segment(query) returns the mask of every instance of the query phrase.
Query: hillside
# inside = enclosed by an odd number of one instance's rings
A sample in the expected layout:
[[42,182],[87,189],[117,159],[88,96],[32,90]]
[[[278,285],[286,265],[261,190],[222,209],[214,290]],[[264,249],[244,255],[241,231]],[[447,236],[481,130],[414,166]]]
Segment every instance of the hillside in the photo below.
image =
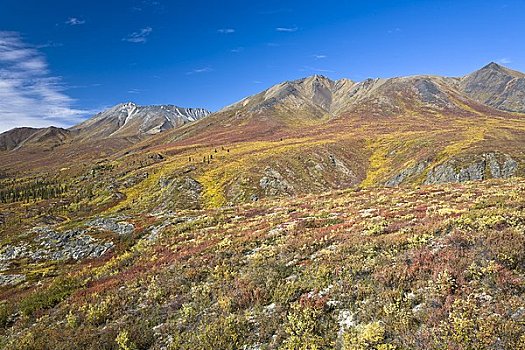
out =
[[[10,272],[2,277],[2,284],[17,284],[12,288],[2,290],[0,316],[4,336],[2,346],[7,349],[115,349],[119,348],[220,349],[295,349],[299,347],[323,349],[467,349],[521,349],[523,343],[525,308],[524,291],[525,271],[523,242],[525,183],[521,180],[433,186],[417,189],[397,189],[349,190],[302,198],[275,200],[216,210],[147,213],[130,209],[123,213],[41,227],[27,232],[35,241],[29,244],[13,241],[0,257]],[[67,266],[62,259],[72,261]]]
[[[345,79],[334,81],[318,75],[277,85],[210,115],[201,110],[186,109],[182,118],[180,109],[172,106],[140,107],[133,104],[118,105],[71,129],[76,135],[73,141],[44,154],[19,151],[0,154],[3,172],[31,171],[38,174],[40,168],[55,172],[63,167],[90,169],[93,162],[103,161],[121,170],[111,178],[113,191],[122,193],[126,199],[122,205],[139,204],[146,209],[211,207],[253,201],[265,197],[314,193],[357,186],[391,186],[469,181],[518,176],[523,172],[525,133],[523,114],[506,111],[485,103],[486,98],[499,99],[498,86],[502,73],[520,80],[521,74],[498,65],[492,64],[462,78],[447,78],[432,76],[418,76],[384,79],[370,79],[357,83]],[[149,181],[142,181],[143,169],[130,164],[135,159],[160,156],[163,160],[148,167]],[[520,85],[510,84],[504,89],[513,96],[520,96]],[[478,87],[476,96],[463,91],[465,85]],[[481,85],[472,81],[485,81]]]
[[480,70],[461,79],[460,84],[460,89],[473,99],[499,109],[517,112],[525,113],[525,74],[506,68],[495,63],[491,63]]
[[[353,186],[391,186],[469,181],[518,176],[523,172],[524,115],[501,110],[475,100],[461,91],[461,82],[468,78],[446,78],[431,76],[420,76],[386,79],[372,79],[357,83],[346,80],[332,81],[320,75],[309,78],[283,83],[241,101],[192,124],[157,135],[132,147],[130,153],[137,154],[147,152],[164,154],[166,158],[162,163],[151,168],[149,180],[125,191],[129,203],[140,203],[148,207],[210,207],[251,201],[270,196],[318,193],[331,189],[341,189]],[[189,181],[193,186],[180,186]],[[193,198],[189,202],[178,198]],[[174,200],[167,200],[175,193]]]
[[0,134],[0,151],[10,151],[28,147],[42,148],[48,150],[63,144],[75,134],[68,130],[60,128],[50,127],[48,128],[19,128]]
[[193,122],[210,114],[210,112],[204,109],[182,108],[172,105],[150,106],[139,106],[130,102],[128,103],[120,104],[98,114],[84,122],[71,128],[71,130],[78,131],[81,139],[122,138],[127,137],[134,138],[138,138],[159,133],[171,129],[175,129],[189,122]]
[[316,349],[522,349],[525,319],[523,241],[524,220],[525,120],[520,106],[522,74],[492,63],[478,71],[461,78],[417,76],[362,81],[334,80],[317,75],[276,85],[209,115],[204,110],[162,106],[118,105],[69,130],[54,128],[13,130],[0,136],[0,243],[0,346],[9,349],[88,349],[298,349],[302,343]]

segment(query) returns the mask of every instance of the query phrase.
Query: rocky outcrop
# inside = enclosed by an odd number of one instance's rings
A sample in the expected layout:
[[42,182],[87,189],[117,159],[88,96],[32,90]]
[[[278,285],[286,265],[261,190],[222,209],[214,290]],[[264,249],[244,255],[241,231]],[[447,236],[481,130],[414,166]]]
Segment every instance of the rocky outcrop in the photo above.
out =
[[128,235],[134,232],[134,225],[125,221],[120,220],[117,218],[98,218],[87,223],[87,226],[100,229],[105,231],[109,231],[115,233],[119,235]]
[[516,172],[518,167],[518,163],[508,155],[501,155],[494,153],[483,154],[479,159],[478,159],[466,165],[464,160],[453,159],[446,162],[435,167],[429,171],[424,182],[426,184],[455,183],[463,182],[467,181],[484,180],[488,178],[508,178],[513,176]]
[[493,153],[485,154],[485,158],[488,163],[491,173],[493,178],[508,178],[514,175],[518,167],[518,163],[508,155],[505,155],[503,160],[500,158],[498,161],[498,157]]
[[293,187],[277,170],[270,168],[265,168],[265,176],[262,177],[259,182],[260,188],[264,191],[265,195],[270,196],[280,195],[285,194],[291,194],[295,191]]
[[401,172],[390,179],[386,181],[385,186],[392,187],[398,186],[406,180],[413,176],[421,175],[428,165],[428,161],[425,160],[417,163],[414,165],[402,170]]
[[22,274],[0,274],[0,287],[17,285],[18,284],[26,280],[26,276]]
[[16,245],[10,245],[0,248],[0,262],[9,263],[16,260],[26,258],[36,261],[54,260],[55,261],[80,260],[100,257],[113,248],[114,244],[111,242],[102,242],[87,234],[85,230],[76,229],[63,232],[58,232],[46,227],[41,227],[33,229],[30,233],[36,235],[33,240]]
[[166,208],[172,208],[195,209],[200,207],[201,203],[201,196],[203,189],[202,184],[188,175],[181,175],[180,177],[170,178],[161,178],[159,181],[159,185],[161,189],[159,193],[159,202]]
[[30,258],[37,260],[81,260],[89,258],[97,258],[103,255],[115,245],[111,242],[100,242],[88,234],[83,230],[71,230],[63,233],[59,233],[49,229],[44,228],[40,230],[40,234],[36,241],[40,243],[39,249],[35,252],[30,254]]

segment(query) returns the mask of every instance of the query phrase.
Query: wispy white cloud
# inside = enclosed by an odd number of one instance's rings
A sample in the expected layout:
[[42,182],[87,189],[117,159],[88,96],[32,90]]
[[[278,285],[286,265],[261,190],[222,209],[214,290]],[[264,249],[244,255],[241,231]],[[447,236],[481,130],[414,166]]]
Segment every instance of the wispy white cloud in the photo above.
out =
[[102,86],[102,84],[98,83],[90,83],[92,84],[76,85],[69,85],[67,86],[67,90],[76,89],[82,89],[98,87]]
[[274,29],[278,32],[294,32],[298,31],[298,27],[278,27]]
[[36,45],[35,48],[39,49],[44,48],[52,48],[61,47],[64,45],[61,43],[50,41],[49,41],[43,44]]
[[313,56],[315,57],[314,58],[318,60],[320,59],[324,59],[328,57],[327,55],[321,54],[317,54]]
[[235,33],[236,30],[232,28],[221,28],[223,29],[218,29],[217,32],[223,34],[231,34]]
[[325,73],[335,73],[335,71],[333,70],[320,68],[308,66],[304,66],[299,70],[302,71],[307,71]]
[[236,47],[238,48],[231,49],[230,52],[235,53],[239,53],[243,51],[244,51],[244,47]]
[[153,29],[151,27],[147,27],[135,32],[134,32],[130,34],[126,37],[121,40],[129,42],[134,43],[146,43],[148,39],[148,36],[152,33]]
[[157,8],[161,7],[161,3],[159,1],[151,0],[141,0],[143,1],[139,1],[135,2],[135,5],[130,8],[134,11],[141,11],[145,10],[149,8]]
[[25,43],[19,33],[13,32],[0,31],[0,133],[15,127],[27,126],[36,127],[43,127],[52,125],[62,127],[67,127],[79,122],[91,112],[82,110],[72,107],[75,101],[63,92],[67,90],[59,77],[52,76],[44,56],[37,47]]
[[131,89],[127,91],[129,95],[130,94],[139,94],[143,92],[145,90],[137,89]]
[[74,17],[69,17],[64,23],[72,26],[85,24],[87,22],[83,19],[82,19]]
[[197,68],[190,71],[186,72],[186,75],[200,74],[205,73],[211,72],[214,70],[210,67],[204,67],[200,68]]
[[497,63],[502,64],[508,64],[512,63],[512,60],[508,58],[504,57],[506,58],[501,58],[497,60]]
[[398,33],[402,32],[402,29],[398,27],[388,30],[388,33],[391,34]]

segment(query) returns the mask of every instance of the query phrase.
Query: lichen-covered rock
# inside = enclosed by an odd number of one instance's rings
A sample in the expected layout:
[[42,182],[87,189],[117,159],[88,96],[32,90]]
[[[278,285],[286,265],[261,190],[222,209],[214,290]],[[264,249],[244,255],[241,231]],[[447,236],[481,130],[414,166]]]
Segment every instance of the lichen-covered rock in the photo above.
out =
[[403,182],[410,177],[419,175],[423,173],[429,162],[425,160],[417,163],[414,165],[403,170],[398,174],[390,179],[385,183],[385,186],[392,187],[400,185]]
[[486,178],[485,171],[486,166],[486,162],[483,158],[483,160],[471,164],[465,168],[460,169],[456,176],[458,181],[457,182],[473,181],[478,180],[482,180]]
[[158,199],[159,207],[166,209],[180,208],[187,209],[198,209],[201,204],[201,196],[203,189],[202,184],[188,175],[184,175],[180,177],[168,178],[160,178],[159,183],[161,190],[158,194]]
[[34,260],[81,260],[89,258],[97,258],[103,255],[115,245],[111,242],[100,242],[82,230],[72,230],[61,233],[49,229],[43,228],[40,235],[34,240],[40,243],[39,249],[29,255]]
[[6,261],[24,258],[28,256],[29,254],[29,247],[28,245],[24,243],[25,244],[15,245],[7,245],[1,248],[0,249],[0,261]]
[[335,168],[336,171],[340,172],[345,175],[354,177],[356,175],[345,165],[346,164],[333,155],[329,155],[329,157],[330,161]]
[[115,233],[119,235],[128,235],[134,232],[134,225],[125,221],[122,221],[115,218],[98,218],[94,220],[87,223],[87,226],[98,228],[106,231],[110,231]]
[[270,168],[265,168],[265,176],[260,179],[259,184],[262,189],[263,189],[265,194],[272,196],[282,194],[290,194],[294,192],[294,188],[279,172],[274,169]]
[[42,261],[51,260],[55,261],[68,260],[81,260],[100,257],[113,248],[113,242],[102,242],[89,235],[83,230],[71,230],[64,232],[57,232],[47,227],[37,227],[30,232],[37,236],[27,242],[16,245],[10,245],[0,248],[0,260],[8,269],[10,262],[20,259],[27,258],[34,261]]
[[469,181],[482,180],[489,178],[508,178],[514,176],[518,168],[518,163],[508,155],[503,155],[495,153],[487,153],[472,159],[469,165],[465,165],[465,160],[452,159],[442,164],[438,165],[429,171],[424,184],[456,183]]
[[514,175],[517,170],[518,166],[518,163],[513,159],[509,157],[508,156],[504,163],[501,170],[501,178],[508,178]]
[[26,280],[26,276],[22,274],[9,274],[3,275],[5,274],[0,274],[0,287],[7,286],[12,286],[20,283]]
[[425,184],[433,184],[453,182],[458,182],[458,175],[456,171],[452,165],[447,163],[445,164],[441,164],[430,170],[426,177]]

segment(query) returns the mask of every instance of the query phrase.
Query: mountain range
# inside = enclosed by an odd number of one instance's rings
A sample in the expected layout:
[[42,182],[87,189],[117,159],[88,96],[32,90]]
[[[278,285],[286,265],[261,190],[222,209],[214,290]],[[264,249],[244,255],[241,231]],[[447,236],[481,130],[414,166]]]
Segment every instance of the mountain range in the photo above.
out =
[[204,109],[183,108],[171,105],[149,106],[139,106],[131,102],[120,104],[100,113],[85,121],[68,129],[54,127],[42,128],[17,128],[0,134],[0,150],[9,151],[30,146],[49,148],[49,146],[53,148],[72,139],[77,141],[112,138],[127,138],[135,140],[181,126],[187,123],[193,122],[210,114],[210,112]]
[[[11,130],[0,135],[2,170],[7,173],[59,169],[81,162],[87,164],[104,160],[120,163],[131,157],[143,157],[154,153],[163,155],[163,162],[152,169],[159,182],[147,184],[153,188],[139,188],[147,193],[169,193],[168,198],[161,196],[147,200],[148,205],[211,206],[255,200],[265,196],[292,195],[357,186],[367,186],[458,182],[519,175],[523,170],[524,157],[521,151],[525,137],[522,128],[525,109],[525,74],[504,67],[494,62],[477,71],[460,78],[454,78],[423,75],[385,79],[370,79],[360,82],[343,79],[334,81],[319,75],[282,83],[213,113],[201,108],[182,108],[170,105],[160,106],[138,106],[132,103],[117,105],[69,129],[51,128],[40,129],[24,128]],[[169,183],[167,192],[161,186],[162,181]],[[132,175],[138,169],[127,169]]]
[[422,75],[355,82],[347,79],[333,80],[320,75],[284,82],[210,114],[206,109],[119,104],[71,128],[19,128],[0,134],[0,348],[10,349],[436,349],[523,349],[525,329],[525,179],[525,75],[493,63],[461,78]]

